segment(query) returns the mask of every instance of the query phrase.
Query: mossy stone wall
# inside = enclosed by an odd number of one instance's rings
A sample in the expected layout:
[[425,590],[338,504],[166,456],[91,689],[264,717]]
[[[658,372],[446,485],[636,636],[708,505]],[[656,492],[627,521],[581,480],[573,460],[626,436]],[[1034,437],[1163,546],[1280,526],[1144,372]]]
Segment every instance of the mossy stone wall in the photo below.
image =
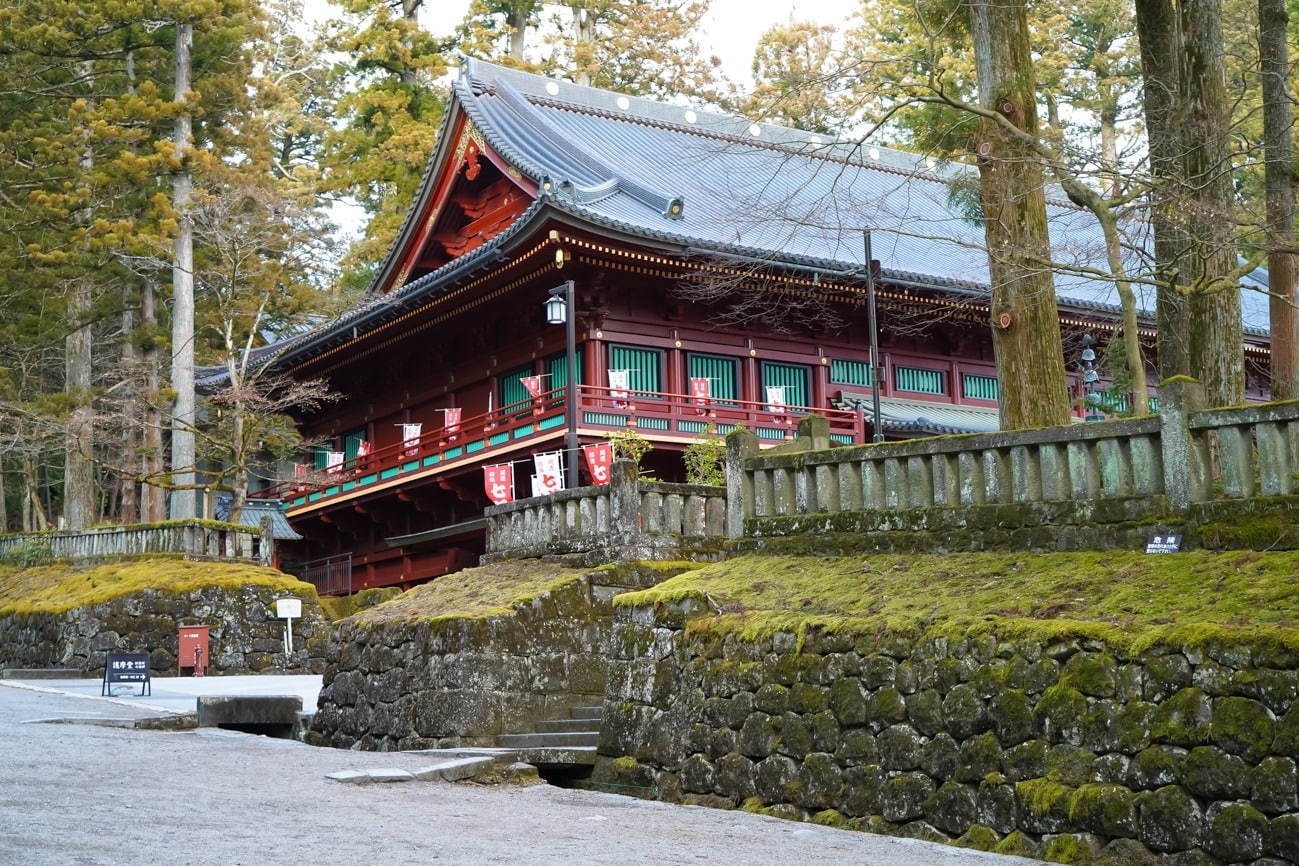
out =
[[329,626],[313,593],[302,598],[302,617],[294,621],[294,652],[286,658],[283,649],[284,620],[275,618],[274,600],[291,595],[282,589],[261,584],[236,587],[209,586],[181,592],[145,590],[57,613],[12,613],[0,617],[0,668],[72,668],[94,676],[101,674],[107,652],[147,652],[153,672],[161,674],[177,672],[178,625],[210,625],[209,673],[258,672],[273,669],[296,673],[320,673],[324,667],[324,645]]
[[1299,755],[1298,656],[1283,648],[1240,644],[1157,648],[1134,655],[1095,640],[1004,641],[990,635],[967,640],[828,633],[813,629],[754,637],[686,623],[706,610],[694,600],[621,608],[616,628],[596,780],[660,790],[669,800],[759,810],[779,816],[1073,863],[1168,864],[1299,863],[1299,799],[1295,772]]
[[495,745],[498,734],[531,731],[538,720],[565,717],[569,707],[600,704],[613,655],[613,596],[625,591],[650,587],[683,569],[628,563],[592,571],[516,607],[508,614],[485,616],[382,618],[368,622],[349,617],[336,624],[328,642],[324,684],[306,742],[317,745],[385,751],[426,748]]

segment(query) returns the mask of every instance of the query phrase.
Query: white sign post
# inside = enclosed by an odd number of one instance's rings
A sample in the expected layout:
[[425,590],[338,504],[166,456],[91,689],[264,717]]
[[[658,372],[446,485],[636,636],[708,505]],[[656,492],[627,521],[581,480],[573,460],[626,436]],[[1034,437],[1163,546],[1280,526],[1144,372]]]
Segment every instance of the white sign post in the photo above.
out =
[[284,640],[284,650],[286,657],[292,654],[292,619],[301,617],[301,611],[302,601],[297,598],[291,597],[276,600],[276,617],[286,620],[286,628]]

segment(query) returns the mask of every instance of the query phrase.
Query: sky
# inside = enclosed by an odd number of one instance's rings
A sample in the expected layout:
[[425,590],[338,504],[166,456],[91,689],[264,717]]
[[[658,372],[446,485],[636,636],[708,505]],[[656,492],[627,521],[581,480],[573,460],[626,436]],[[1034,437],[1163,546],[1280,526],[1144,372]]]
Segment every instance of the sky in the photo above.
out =
[[[703,35],[703,41],[709,50],[720,58],[726,77],[745,87],[751,84],[751,66],[754,48],[761,34],[772,25],[786,21],[791,18],[841,26],[861,4],[861,0],[712,0]],[[421,23],[432,33],[449,33],[463,18],[471,0],[433,0],[425,4],[420,13]],[[305,0],[306,17],[311,20],[325,19],[338,10],[326,0]]]

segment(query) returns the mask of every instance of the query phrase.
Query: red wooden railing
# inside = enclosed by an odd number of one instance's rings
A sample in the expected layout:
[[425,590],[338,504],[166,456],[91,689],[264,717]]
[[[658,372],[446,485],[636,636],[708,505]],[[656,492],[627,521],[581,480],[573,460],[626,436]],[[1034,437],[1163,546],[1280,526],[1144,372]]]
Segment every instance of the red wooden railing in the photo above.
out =
[[[860,413],[836,409],[795,406],[778,407],[759,402],[736,399],[698,398],[683,394],[637,391],[623,394],[602,386],[580,385],[579,390],[579,426],[584,429],[619,430],[632,428],[651,438],[656,435],[697,436],[712,422],[721,435],[741,424],[756,432],[761,440],[775,442],[791,436],[798,418],[815,412],[829,418],[832,437],[845,443],[863,441],[863,425]],[[562,429],[554,420],[565,417],[565,389],[560,387],[531,398],[463,419],[453,430],[444,426],[423,432],[418,439],[395,443],[345,461],[333,470],[317,470],[311,480],[285,480],[250,495],[254,498],[291,499],[406,465],[440,453],[442,462],[479,462],[504,445],[521,442],[545,432]],[[460,453],[447,457],[447,451],[460,447]],[[465,447],[472,443],[480,446],[469,452]]]

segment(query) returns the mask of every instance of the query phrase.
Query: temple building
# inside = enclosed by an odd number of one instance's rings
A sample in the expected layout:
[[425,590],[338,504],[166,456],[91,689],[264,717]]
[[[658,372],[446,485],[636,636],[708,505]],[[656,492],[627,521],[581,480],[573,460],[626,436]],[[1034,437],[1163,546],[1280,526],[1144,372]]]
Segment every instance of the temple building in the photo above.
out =
[[[654,445],[644,464],[661,479],[681,480],[680,450],[711,429],[722,434],[743,423],[772,445],[787,438],[797,417],[812,410],[828,417],[835,442],[870,441],[872,419],[862,409],[878,386],[883,432],[892,438],[998,429],[998,384],[988,320],[988,271],[982,228],[955,193],[974,167],[599,90],[467,59],[455,81],[435,153],[408,216],[361,306],[335,321],[258,353],[260,361],[296,377],[325,378],[343,399],[301,419],[303,434],[317,446],[311,466],[254,495],[281,498],[300,541],[286,546],[324,593],[420,582],[476,563],[482,548],[485,468],[512,465],[515,498],[530,496],[534,454],[561,451],[589,477],[580,453],[564,452],[569,435],[566,327],[547,321],[551,290],[573,283],[576,366],[574,433],[583,446],[631,428]],[[1084,333],[1105,344],[1118,322],[1117,296],[1111,283],[1066,274],[1055,280],[1072,389],[1083,414],[1078,358]],[[1104,262],[1100,236],[1092,217],[1047,191],[1054,255],[1066,265]],[[1266,298],[1244,293],[1250,392],[1261,397],[1266,386]],[[878,298],[881,376],[871,379],[863,230],[870,228]]]

